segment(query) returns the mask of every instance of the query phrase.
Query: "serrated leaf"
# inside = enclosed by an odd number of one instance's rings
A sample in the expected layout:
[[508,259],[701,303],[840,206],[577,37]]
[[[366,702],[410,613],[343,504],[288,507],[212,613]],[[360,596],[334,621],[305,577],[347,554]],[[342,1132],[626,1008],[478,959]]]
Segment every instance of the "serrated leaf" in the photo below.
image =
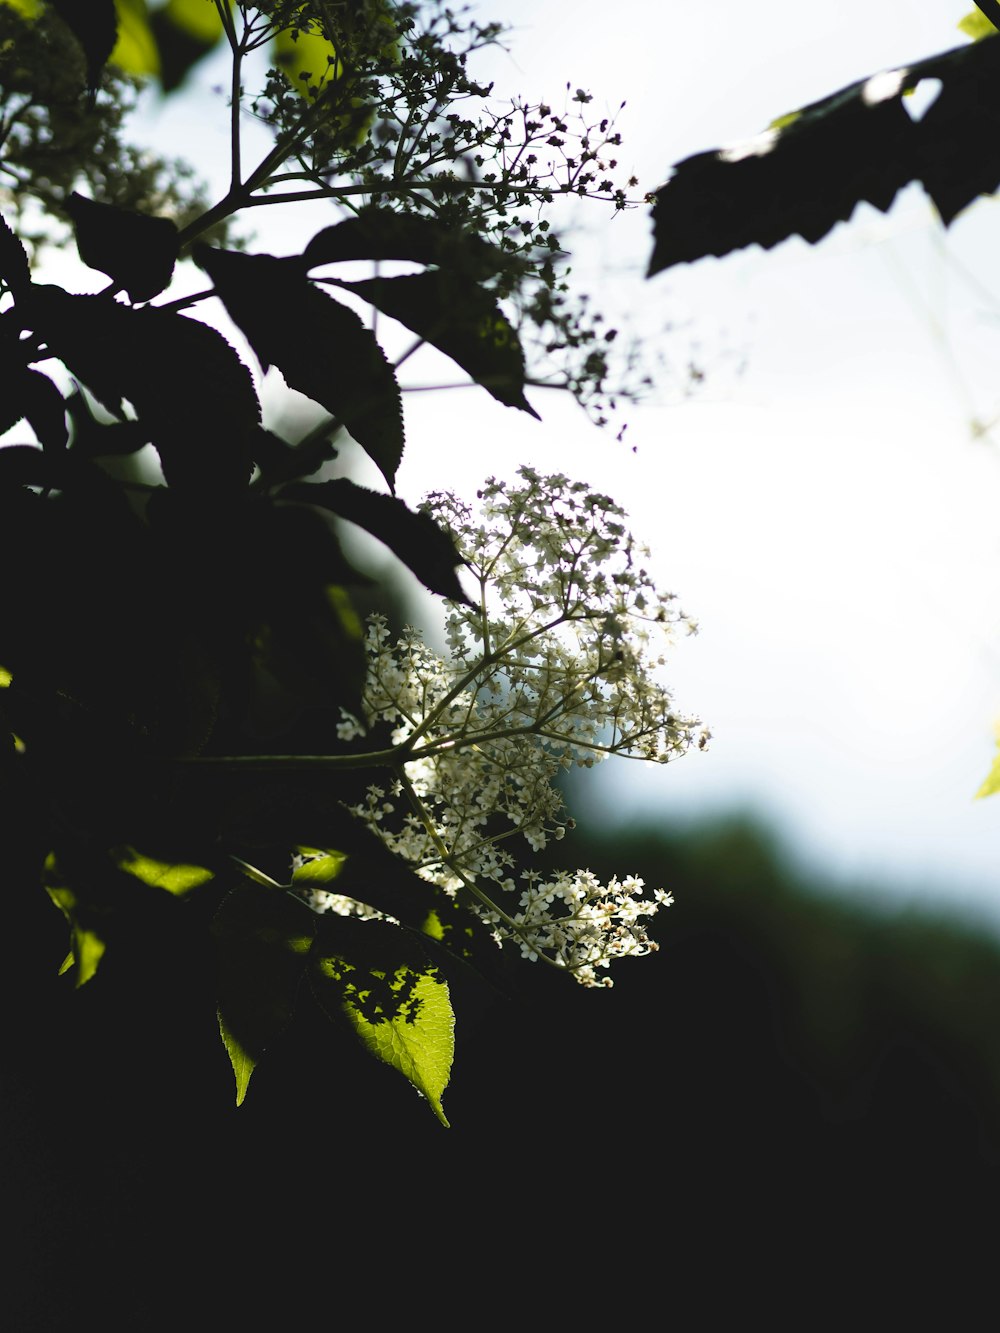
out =
[[79,255],[84,264],[105,274],[126,290],[132,301],[148,301],[163,291],[170,285],[179,247],[179,234],[175,223],[167,218],[148,216],[90,200],[74,191],[66,201],[66,208],[73,222]]
[[0,280],[6,284],[16,300],[19,292],[24,290],[31,283],[31,277],[28,256],[22,243],[1,214],[0,217]]
[[325,482],[293,484],[282,489],[281,497],[324,508],[361,527],[386,545],[416,576],[429,590],[449,599],[471,604],[458,579],[456,569],[463,562],[453,540],[426,512],[411,510],[403,501],[360,486],[348,479],[338,479]]
[[[371,1055],[400,1072],[429,1102],[436,1116],[445,1127],[449,1125],[441,1101],[450,1077],[454,1054],[454,1015],[446,982],[426,959],[418,958],[405,932],[379,921],[360,921],[342,918],[335,925],[346,952],[332,938],[329,930],[318,936],[311,955],[310,980],[316,998],[331,1018],[344,1017]],[[367,931],[370,941],[358,932]]]
[[303,903],[284,892],[246,883],[232,890],[223,901],[213,921],[213,934],[217,937],[219,952],[218,1017],[222,1039],[232,1063],[237,1087],[237,1106],[244,1100],[251,1075],[268,1048],[273,1044],[290,1020],[315,933],[317,917]]
[[214,875],[212,871],[197,865],[165,862],[148,857],[128,846],[113,849],[111,856],[116,867],[152,887],[160,888],[175,896],[181,897],[213,879]]
[[[864,201],[886,212],[900,189],[913,180],[922,183],[946,226],[979,195],[993,192],[1000,183],[1000,43],[985,41],[962,47],[895,70],[883,71],[806,107],[782,128],[773,127],[741,146],[694,155],[678,164],[658,194],[652,211],[655,239],[648,277],[676,264],[710,255],[721,256],[755,243],[768,249],[795,233],[814,244]],[[940,80],[941,92],[923,116],[911,120],[903,98],[924,80]]]
[[248,255],[199,245],[193,251],[196,261],[207,272],[231,318],[246,336],[265,371],[272,363],[280,370],[288,385],[322,405],[338,420],[375,463],[392,489],[404,446],[401,396],[395,375],[373,333],[354,312],[320,291],[306,278],[299,258],[281,259],[268,255]]
[[510,262],[501,250],[477,235],[446,226],[436,219],[414,214],[401,214],[385,208],[372,207],[363,210],[356,216],[323,229],[310,240],[303,253],[303,259],[309,269],[330,263],[363,260],[378,261],[393,260],[408,261],[444,267],[478,280],[501,270]]
[[525,397],[525,361],[519,338],[490,292],[449,272],[434,270],[420,274],[334,283],[368,301],[383,313],[391,316],[450,358],[499,402],[539,417]]
[[210,326],[170,311],[147,307],[135,310],[102,296],[72,296],[56,286],[33,286],[28,314],[32,327],[44,337],[48,347],[108,410],[121,417],[123,400],[131,401],[149,442],[157,449],[168,484],[205,493],[234,492],[248,483],[252,466],[252,451],[260,421],[260,407],[250,373],[226,339]]

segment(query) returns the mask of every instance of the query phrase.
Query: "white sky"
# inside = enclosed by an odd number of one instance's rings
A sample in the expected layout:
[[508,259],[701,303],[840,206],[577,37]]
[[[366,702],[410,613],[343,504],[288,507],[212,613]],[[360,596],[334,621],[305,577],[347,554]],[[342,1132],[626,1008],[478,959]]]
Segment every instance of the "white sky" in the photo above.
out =
[[[702,390],[685,401],[668,374],[663,401],[628,411],[627,444],[595,430],[569,403],[535,394],[541,425],[470,390],[407,399],[408,445],[398,484],[405,500],[442,485],[472,491],[486,473],[511,474],[519,462],[568,471],[609,491],[628,508],[634,532],[653,547],[655,568],[703,629],[680,647],[669,677],[680,709],[700,714],[715,733],[710,749],[660,770],[623,762],[595,770],[585,813],[615,820],[644,816],[672,827],[726,810],[749,809],[767,819],[820,879],[878,878],[892,902],[911,895],[970,908],[1000,926],[1000,799],[972,801],[993,757],[993,725],[1000,712],[1000,429],[975,437],[970,423],[1000,414],[1000,261],[995,243],[997,203],[981,201],[944,232],[919,188],[911,187],[886,217],[865,206],[816,248],[795,239],[766,254],[758,248],[645,277],[652,232],[644,209],[615,220],[595,206],[581,276],[611,315],[633,314],[652,354],[682,368],[694,351],[707,376]],[[501,0],[480,13],[512,22],[511,54],[490,60],[498,91],[559,102],[566,84],[590,89],[599,113],[623,101],[621,162],[652,190],[684,156],[749,137],[778,115],[875,72],[962,44],[956,25],[973,0],[844,0],[812,7],[795,0],[713,0],[712,4],[582,1],[574,6]],[[149,118],[149,133],[180,154],[212,153],[213,120],[198,93]],[[328,212],[266,208],[255,212],[260,248],[289,252],[331,218]],[[218,116],[217,156],[226,159],[225,120]]]

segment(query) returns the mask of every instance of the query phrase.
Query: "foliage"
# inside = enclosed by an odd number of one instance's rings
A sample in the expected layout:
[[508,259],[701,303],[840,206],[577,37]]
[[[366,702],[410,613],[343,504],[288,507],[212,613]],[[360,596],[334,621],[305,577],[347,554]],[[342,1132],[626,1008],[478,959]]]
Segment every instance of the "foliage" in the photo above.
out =
[[[930,196],[946,226],[981,194],[993,193],[1000,184],[1000,105],[994,93],[1000,76],[1000,42],[986,40],[865,78],[819,101],[778,118],[769,128],[747,142],[685,158],[655,195],[653,210],[655,240],[648,275],[709,255],[721,256],[754,243],[769,248],[796,233],[815,244],[864,201],[885,212],[903,186],[918,180]],[[931,80],[941,83],[937,97],[919,119],[908,114],[905,99],[920,83]],[[984,36],[985,14],[1000,11],[986,4],[962,26],[973,37]]]
[[[778,117],[767,130],[745,143],[695,155],[677,164],[667,182],[651,197],[655,244],[646,275],[650,277],[678,263],[727,254],[755,243],[767,249],[796,234],[815,244],[839,222],[849,220],[860,201],[888,211],[901,187],[917,180],[924,186],[946,227],[973,201],[1000,188],[1000,41],[987,40],[1000,32],[1000,5],[994,0],[976,0],[977,8],[959,23],[960,30],[975,43],[895,69],[876,73],[814,103]],[[904,99],[927,80],[939,86],[934,100],[920,117],[909,115]],[[979,800],[1000,791],[1000,753],[974,796]]]
[[[515,414],[538,415],[528,393],[543,386],[566,389],[600,422],[612,403],[613,335],[570,294],[554,222],[559,199],[589,197],[620,210],[629,201],[614,179],[617,134],[608,120],[589,123],[585,91],[569,95],[566,107],[493,104],[468,63],[500,30],[435,6],[174,0],[153,9],[140,0],[0,4],[0,206],[0,433],[0,676],[8,866],[40,882],[70,929],[64,984],[100,988],[128,956],[154,986],[206,968],[241,1102],[256,1066],[307,1010],[345,1028],[422,1092],[440,1121],[454,1050],[453,994],[473,983],[502,991],[511,954],[544,959],[588,985],[613,958],[652,948],[640,923],[669,897],[641,898],[642,881],[564,872],[545,881],[529,870],[519,913],[494,901],[513,887],[508,839],[518,832],[535,848],[568,827],[553,780],[565,769],[617,751],[664,761],[698,736],[654,678],[676,611],[653,589],[615,504],[581,483],[524,472],[521,487],[487,486],[484,527],[443,493],[414,511],[393,493],[406,439],[401,368],[427,347]],[[204,54],[219,47],[231,53],[229,190],[209,206],[172,165],[150,160],[124,138],[145,77],[169,93]],[[450,608],[450,659],[437,658],[408,630],[392,648],[382,619],[361,619],[381,594],[343,553],[342,523],[367,531]],[[246,209],[326,199],[336,218],[295,255],[250,254],[231,229]],[[263,415],[258,384],[271,367],[327,415],[301,440],[283,439]],[[98,295],[37,281],[37,243],[57,240],[68,222],[82,263],[110,280]],[[348,438],[372,459],[388,490],[370,490],[328,468]],[[246,364],[230,338],[190,312],[216,297],[259,365]],[[249,113],[271,130],[273,147],[248,165],[242,124]],[[177,267],[194,262],[211,285],[171,300]],[[389,791],[411,803],[404,820],[391,819]]]

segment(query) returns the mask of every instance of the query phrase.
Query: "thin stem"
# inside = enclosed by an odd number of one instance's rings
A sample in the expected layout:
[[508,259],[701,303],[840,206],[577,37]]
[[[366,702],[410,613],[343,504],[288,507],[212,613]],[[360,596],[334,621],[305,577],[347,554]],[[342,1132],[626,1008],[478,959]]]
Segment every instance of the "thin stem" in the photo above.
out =
[[[230,130],[231,134],[231,162],[230,195],[234,195],[239,191],[241,184],[241,153],[240,120],[242,87],[241,78],[244,49],[242,41],[236,40],[234,27],[231,23],[227,30],[232,51],[231,92]],[[221,0],[216,0],[216,7],[221,13],[226,7]],[[247,25],[244,17],[244,39]]]
[[437,830],[426,807],[415,790],[403,767],[396,772],[398,779],[412,806],[440,857],[442,862],[462,883],[465,888],[490,912],[495,912],[510,929],[523,936],[523,932],[516,922],[476,885],[475,881],[459,866],[455,863],[446,845]]
[[173,758],[171,762],[185,766],[237,767],[254,771],[275,771],[286,772],[319,770],[356,769],[383,767],[393,768],[410,757],[405,746],[399,746],[375,752],[314,755],[265,754],[249,755],[182,756]]

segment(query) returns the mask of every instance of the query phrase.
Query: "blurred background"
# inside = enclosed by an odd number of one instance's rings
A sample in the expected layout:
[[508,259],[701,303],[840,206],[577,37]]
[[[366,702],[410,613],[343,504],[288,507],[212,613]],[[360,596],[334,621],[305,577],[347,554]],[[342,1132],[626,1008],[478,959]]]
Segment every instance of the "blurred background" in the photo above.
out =
[[[715,734],[709,749],[659,771],[621,761],[589,773],[566,792],[581,827],[559,851],[603,875],[631,872],[674,891],[676,906],[656,918],[657,955],[620,966],[612,992],[584,992],[536,966],[512,1001],[468,995],[444,1132],[402,1079],[345,1046],[317,1064],[307,1034],[260,1069],[238,1115],[215,1031],[182,993],[152,997],[149,975],[128,1014],[89,986],[68,1008],[41,988],[35,1003],[52,1045],[18,1051],[8,1093],[9,1295],[17,1329],[68,1327],[95,1268],[113,1266],[117,1280],[103,1312],[109,1326],[143,1328],[271,1315],[298,1329],[364,1291],[374,1316],[457,1321],[464,1309],[506,1320],[637,1325],[648,1292],[665,1318],[695,1308],[693,1327],[729,1325],[763,1301],[798,1302],[800,1327],[839,1297],[916,1291],[959,1264],[952,1317],[993,1262],[1000,1139],[1000,1055],[994,1035],[1000,990],[1000,798],[973,800],[992,762],[1000,703],[1000,276],[994,199],[977,202],[945,232],[917,186],[884,215],[865,206],[816,248],[797,240],[644,277],[652,245],[648,212],[582,211],[573,273],[610,319],[636,335],[659,374],[659,393],[622,413],[629,425],[620,443],[555,394],[534,396],[541,424],[464,391],[412,394],[399,492],[408,502],[441,485],[471,494],[486,474],[511,475],[519,463],[578,474],[623,502],[662,582],[701,625],[668,669],[679,709],[699,714]],[[750,137],[779,115],[877,71],[957,46],[971,0],[844,0],[836,6],[738,2],[559,6],[504,0],[480,13],[511,22],[510,51],[483,60],[498,95],[558,100],[567,84],[592,91],[595,111],[619,116],[622,165],[652,191],[682,157]],[[210,158],[225,172],[224,65],[209,60],[182,96],[146,107],[149,142]],[[257,249],[288,253],[331,218],[325,211],[266,208],[253,215]],[[372,486],[378,478],[345,447],[342,468]],[[275,411],[299,411],[279,382],[264,385]],[[416,618],[430,612],[415,586],[401,585]]]

